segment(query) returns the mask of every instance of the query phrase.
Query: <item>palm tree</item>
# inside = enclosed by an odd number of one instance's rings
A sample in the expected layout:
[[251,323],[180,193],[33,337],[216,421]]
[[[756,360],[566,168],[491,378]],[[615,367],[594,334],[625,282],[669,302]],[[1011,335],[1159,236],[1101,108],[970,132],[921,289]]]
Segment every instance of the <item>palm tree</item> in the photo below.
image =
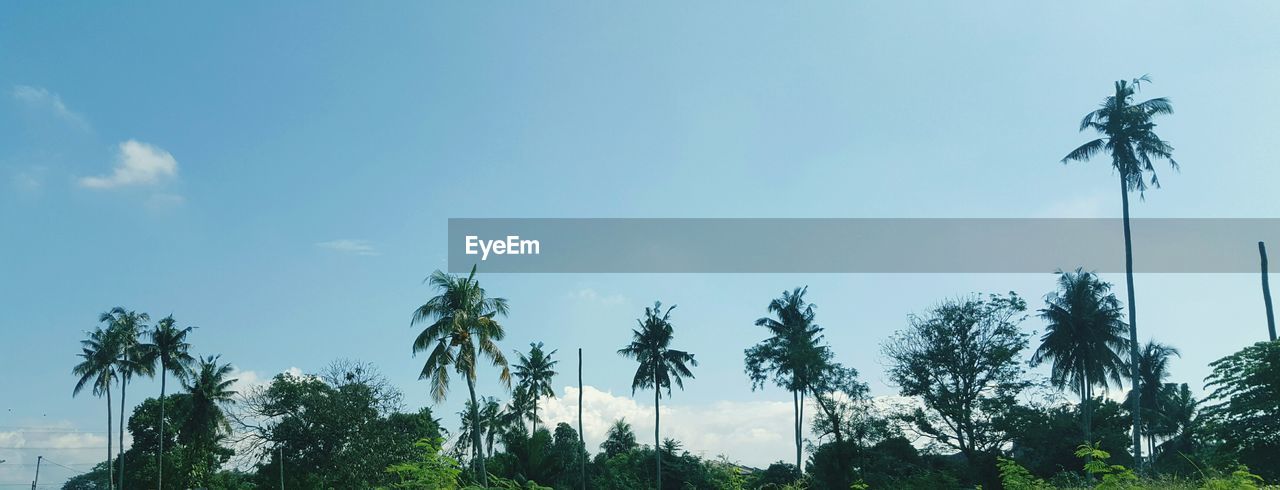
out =
[[1076,268],[1076,272],[1058,272],[1058,289],[1045,296],[1046,307],[1039,311],[1039,316],[1048,322],[1039,346],[1032,356],[1032,365],[1037,365],[1047,360],[1052,361],[1050,383],[1059,388],[1069,388],[1080,395],[1085,443],[1092,443],[1091,435],[1093,388],[1100,385],[1104,390],[1113,382],[1119,387],[1124,363],[1121,354],[1129,344],[1124,335],[1125,328],[1121,304],[1110,290],[1111,285],[1102,281],[1093,273]]
[[79,355],[81,361],[71,370],[79,378],[73,390],[73,396],[77,395],[87,386],[91,386],[94,396],[105,396],[107,401],[108,443],[107,450],[108,488],[114,488],[115,482],[112,460],[112,413],[111,386],[116,376],[116,358],[115,345],[110,341],[108,333],[100,327],[88,333],[88,338],[81,341],[82,351]]
[[1192,451],[1192,438],[1198,426],[1197,414],[1200,403],[1195,399],[1186,383],[1179,384],[1165,383],[1161,391],[1162,409],[1161,423],[1157,432],[1167,440],[1156,447],[1161,453],[1165,453],[1171,448],[1186,452]]
[[108,336],[115,347],[117,355],[116,362],[116,370],[120,384],[120,414],[118,458],[119,466],[119,486],[124,489],[125,471],[125,454],[123,446],[126,412],[125,408],[127,384],[134,375],[154,375],[154,364],[150,362],[139,340],[140,335],[150,318],[147,313],[139,313],[118,306],[100,315],[100,321],[108,323]]
[[[493,365],[500,368],[499,380],[509,389],[511,384],[511,376],[507,361],[496,342],[505,338],[505,331],[496,318],[508,314],[507,300],[489,296],[475,278],[476,270],[474,266],[467,278],[456,277],[437,270],[425,281],[440,293],[415,310],[410,324],[429,323],[413,342],[413,353],[431,351],[418,378],[430,381],[432,399],[437,402],[443,401],[447,395],[450,367],[466,379],[473,409],[477,407],[475,386],[478,360],[481,354],[488,357]],[[473,431],[473,451],[477,452],[478,471],[482,485],[487,486],[488,482],[485,458],[478,453],[481,449],[480,432]],[[472,426],[479,426],[479,410],[472,410]]]
[[157,322],[150,334],[150,343],[144,345],[145,356],[149,357],[149,363],[157,363],[161,378],[160,407],[160,433],[157,472],[157,488],[163,488],[164,438],[166,420],[164,413],[165,406],[167,373],[172,373],[181,380],[185,379],[188,370],[194,359],[189,353],[190,345],[186,339],[194,327],[179,328],[171,314]]
[[[229,433],[231,428],[223,406],[235,403],[234,397],[238,393],[230,388],[239,380],[227,377],[234,371],[229,363],[219,364],[220,355],[201,357],[182,382],[190,397],[190,412],[183,428],[184,439],[204,455],[210,454],[221,435]],[[192,463],[193,484],[202,484],[209,473],[216,469],[207,464],[205,458]]]
[[823,357],[820,342],[822,329],[814,323],[816,306],[803,300],[808,287],[783,292],[782,296],[771,301],[767,310],[777,318],[764,317],[756,320],[755,325],[767,328],[771,336],[745,351],[745,370],[751,379],[753,390],[761,388],[772,374],[775,384],[793,393],[793,426],[797,468],[802,468],[803,421],[805,396],[817,373],[822,371]]
[[636,448],[637,446],[636,437],[630,424],[626,422],[625,418],[620,418],[614,422],[608,430],[605,441],[601,443],[601,448],[608,459]]
[[525,386],[517,385],[513,391],[511,400],[509,402],[504,414],[504,427],[508,430],[513,430],[518,429],[523,432],[528,432],[529,428],[525,425],[525,421],[529,421],[535,424],[541,420],[533,411],[533,398]]
[[[1064,164],[1073,161],[1086,161],[1103,150],[1110,154],[1112,165],[1119,175],[1122,193],[1123,228],[1124,232],[1129,323],[1130,359],[1138,358],[1138,350],[1133,272],[1133,260],[1129,213],[1129,192],[1136,190],[1142,195],[1147,187],[1147,174],[1152,187],[1160,187],[1152,160],[1167,159],[1173,168],[1177,170],[1177,163],[1172,158],[1173,147],[1155,134],[1154,116],[1170,114],[1174,111],[1168,98],[1156,98],[1137,103],[1132,102],[1143,81],[1148,83],[1150,79],[1144,76],[1127,82],[1122,80],[1114,82],[1114,94],[1107,97],[1098,109],[1089,113],[1082,119],[1079,130],[1093,129],[1103,136],[1078,147],[1061,160]],[[1134,459],[1141,464],[1141,423],[1139,406],[1141,389],[1132,402]],[[1136,364],[1132,366],[1131,379],[1135,385],[1140,382]]]
[[559,362],[551,358],[558,350],[543,352],[543,342],[536,343],[530,343],[531,349],[527,356],[523,353],[517,351],[518,361],[514,367],[514,374],[519,381],[520,385],[526,389],[528,394],[532,395],[533,430],[536,434],[536,425],[538,421],[537,408],[537,400],[544,396],[554,398],[555,394],[551,381],[557,373],[554,369]]
[[480,410],[480,415],[481,427],[484,432],[484,441],[488,456],[492,458],[493,452],[493,448],[496,436],[503,429],[504,416],[501,405],[494,397],[484,397],[482,400],[482,406]]
[[1147,424],[1144,428],[1149,448],[1154,451],[1157,428],[1163,423],[1164,413],[1169,388],[1164,381],[1169,377],[1168,365],[1171,357],[1175,356],[1180,357],[1180,353],[1176,348],[1150,340],[1141,350],[1137,362],[1137,371],[1139,375],[1139,390],[1130,390],[1126,396],[1126,403],[1133,407],[1136,402],[1135,397],[1141,400],[1140,406]]
[[637,361],[639,365],[632,382],[633,396],[637,389],[653,388],[655,392],[655,456],[657,463],[657,488],[661,489],[660,424],[660,397],[663,387],[671,397],[671,383],[682,389],[684,377],[695,378],[688,366],[698,366],[693,354],[669,348],[673,337],[673,327],[670,317],[674,304],[663,313],[660,302],[655,301],[652,308],[646,307],[644,317],[637,320],[640,329],[633,330],[633,338],[629,345],[617,351],[620,355]]

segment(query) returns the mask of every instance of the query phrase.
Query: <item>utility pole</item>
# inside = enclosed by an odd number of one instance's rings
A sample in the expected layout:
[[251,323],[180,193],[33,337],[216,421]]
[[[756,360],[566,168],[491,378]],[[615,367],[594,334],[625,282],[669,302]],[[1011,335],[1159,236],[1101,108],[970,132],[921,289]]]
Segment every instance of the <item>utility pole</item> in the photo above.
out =
[[583,392],[582,369],[582,348],[578,348],[578,379],[579,383],[578,398],[578,429],[582,451],[580,455],[582,459],[580,463],[580,475],[582,490],[586,489],[585,467],[586,457],[585,435],[583,427]]
[[35,478],[32,484],[32,490],[36,490],[38,485],[39,474],[43,456],[38,456],[37,461],[36,471]]
[[1261,279],[1269,333],[1269,337],[1271,341],[1276,341],[1277,337],[1271,296],[1269,288],[1268,273],[1268,265],[1266,251],[1264,242],[1259,241],[1258,246],[1261,262]]

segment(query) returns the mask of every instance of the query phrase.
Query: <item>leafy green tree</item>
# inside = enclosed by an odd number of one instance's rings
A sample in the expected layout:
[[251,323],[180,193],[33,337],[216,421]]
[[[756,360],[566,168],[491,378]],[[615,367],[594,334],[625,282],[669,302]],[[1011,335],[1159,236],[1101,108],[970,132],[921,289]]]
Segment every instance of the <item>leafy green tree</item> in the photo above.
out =
[[[150,343],[143,346],[143,351],[148,363],[157,363],[162,383],[160,395],[162,402],[166,395],[167,374],[172,373],[180,380],[184,378],[195,359],[190,355],[190,345],[187,341],[187,337],[194,327],[179,328],[171,314],[157,322],[150,334]],[[157,488],[163,488],[164,450],[164,438],[160,438],[157,453]],[[160,410],[159,419],[161,426],[159,431],[164,432],[164,426],[167,420],[164,414],[166,403],[159,403]]]
[[109,324],[108,331],[109,342],[115,345],[116,359],[116,371],[120,385],[120,412],[118,461],[119,467],[119,479],[118,484],[121,488],[125,487],[125,468],[124,447],[126,392],[128,383],[134,376],[141,375],[150,376],[154,374],[154,366],[143,348],[139,338],[150,318],[147,313],[140,313],[117,306],[100,315],[99,321]]
[[450,490],[458,488],[457,483],[461,470],[457,461],[442,454],[441,449],[441,439],[439,437],[432,439],[421,439],[414,444],[419,456],[417,460],[391,465],[385,471],[394,475],[399,480],[391,484],[391,488],[395,489],[416,490]]
[[77,356],[82,360],[73,367],[72,373],[79,377],[73,391],[73,396],[77,395],[86,387],[90,387],[94,396],[105,396],[107,403],[108,441],[106,466],[107,488],[114,488],[114,470],[112,464],[112,411],[111,386],[116,377],[117,345],[111,341],[108,331],[98,328],[88,334],[88,338],[81,341],[81,353]]
[[528,355],[517,351],[518,360],[514,367],[514,374],[525,391],[532,398],[533,430],[536,433],[538,420],[537,409],[538,398],[545,397],[555,398],[555,392],[551,383],[553,378],[558,374],[554,369],[559,362],[551,358],[557,351],[544,352],[542,342],[530,343],[530,350]]
[[1258,471],[1261,476],[1269,481],[1280,479],[1280,467],[1274,463],[1280,460],[1280,340],[1257,343],[1231,355],[1210,363],[1213,372],[1206,378],[1206,389],[1211,390],[1203,410],[1212,434],[1230,456]]
[[1165,381],[1169,376],[1168,364],[1171,357],[1180,356],[1180,352],[1175,348],[1150,340],[1140,351],[1137,361],[1140,382],[1138,390],[1130,390],[1126,395],[1126,405],[1132,407],[1141,402],[1141,409],[1145,412],[1142,416],[1146,425],[1143,431],[1146,437],[1150,456],[1153,460],[1158,456],[1155,452],[1157,432],[1161,432],[1161,427],[1164,423],[1166,406],[1168,404],[1167,395],[1171,394],[1168,390]]
[[[1080,124],[1079,131],[1093,130],[1102,136],[1080,146],[1061,159],[1064,164],[1073,161],[1085,161],[1102,151],[1109,154],[1113,168],[1119,175],[1121,191],[1126,265],[1126,280],[1128,297],[1130,360],[1138,357],[1138,344],[1133,272],[1133,261],[1129,206],[1129,193],[1136,190],[1142,195],[1147,188],[1148,174],[1151,187],[1159,188],[1159,184],[1153,164],[1154,160],[1167,159],[1173,168],[1177,170],[1177,164],[1172,158],[1173,147],[1155,133],[1155,116],[1173,113],[1173,109],[1169,100],[1162,97],[1135,103],[1134,98],[1142,83],[1150,81],[1145,76],[1129,81],[1120,80],[1114,83],[1114,93],[1105,99],[1099,108],[1085,115]],[[1131,406],[1134,418],[1132,440],[1135,458],[1141,462],[1141,441],[1140,398],[1135,397]],[[1132,367],[1131,378],[1136,387],[1140,382],[1136,364]]]
[[803,411],[805,396],[815,376],[825,368],[821,343],[821,329],[815,322],[815,305],[806,302],[804,298],[808,287],[797,288],[791,291],[783,291],[782,296],[771,301],[767,309],[775,317],[761,317],[754,323],[769,330],[770,337],[745,350],[745,371],[751,380],[753,391],[762,388],[771,377],[775,384],[791,392],[793,396],[793,421],[795,453],[795,466],[800,468],[802,460],[803,426],[804,416]]
[[[473,267],[468,277],[462,278],[436,270],[426,281],[439,293],[415,310],[410,325],[428,324],[413,342],[413,353],[431,351],[418,377],[430,381],[432,399],[437,402],[443,401],[447,393],[451,368],[466,379],[472,407],[478,407],[475,385],[478,361],[481,355],[488,357],[495,366],[500,368],[499,379],[508,389],[511,384],[511,376],[507,361],[497,343],[505,337],[505,331],[496,318],[508,314],[507,300],[489,296],[476,279],[476,267]],[[473,431],[472,447],[475,453],[473,458],[481,484],[487,486],[488,478],[479,431]],[[478,410],[472,410],[472,425],[480,426]]]
[[1094,273],[1077,269],[1073,272],[1058,272],[1058,289],[1045,296],[1046,307],[1039,311],[1039,316],[1047,322],[1046,331],[1041,338],[1041,343],[1031,357],[1032,366],[1051,360],[1050,381],[1057,388],[1069,388],[1080,396],[1083,433],[1085,443],[1093,443],[1091,432],[1094,387],[1100,386],[1105,390],[1113,381],[1116,386],[1121,386],[1121,374],[1125,363],[1120,354],[1128,347],[1121,304],[1110,290],[1111,285],[1099,279]]
[[[1006,418],[1006,431],[1012,435],[1010,443],[1010,454],[1034,474],[1042,478],[1051,478],[1062,473],[1077,474],[1080,468],[1075,453],[1081,439],[1082,429],[1079,423],[1086,408],[1083,404],[1021,405],[1014,408]],[[1087,402],[1093,418],[1092,438],[1097,446],[1114,454],[1114,459],[1121,464],[1130,464],[1133,460],[1128,452],[1129,442],[1129,418],[1119,403],[1099,396]]]
[[977,296],[940,303],[924,316],[910,316],[908,329],[897,332],[882,348],[890,363],[888,374],[903,396],[916,397],[924,404],[903,417],[921,436],[961,452],[971,464],[978,464],[980,456],[992,453],[1009,440],[1010,434],[1000,428],[1000,421],[1015,404],[1015,395],[1030,385],[1023,377],[1022,351],[1028,346],[1027,336],[1017,328],[1024,317],[1025,302],[1013,292],[1006,296],[992,295],[985,299]]
[[683,390],[683,378],[694,378],[689,366],[697,367],[697,362],[693,354],[671,348],[671,343],[674,337],[674,328],[670,319],[674,304],[663,313],[660,302],[655,302],[652,308],[646,307],[644,317],[637,320],[639,328],[634,330],[632,341],[625,347],[617,351],[620,355],[637,361],[639,365],[632,382],[633,395],[636,390],[651,388],[655,391],[655,454],[657,488],[662,489],[662,471],[661,458],[656,450],[660,444],[660,404],[661,392],[665,388],[670,398],[672,383]]
[[228,377],[234,371],[229,363],[219,363],[220,356],[214,355],[199,359],[183,384],[190,398],[190,409],[178,440],[192,453],[187,462],[191,486],[198,487],[206,485],[222,464],[218,459],[218,444],[231,429],[228,417],[223,407],[235,403],[234,396],[238,393],[230,389],[238,379]]
[[369,488],[395,483],[396,475],[386,472],[387,467],[400,463],[420,461],[422,453],[414,444],[421,439],[434,440],[442,436],[440,426],[428,408],[409,413],[401,412],[401,393],[370,364],[338,360],[317,375],[279,374],[268,385],[251,388],[243,396],[235,416],[241,433],[248,435],[241,445],[259,457],[256,478],[259,488],[279,488],[281,468],[283,463],[286,488]]

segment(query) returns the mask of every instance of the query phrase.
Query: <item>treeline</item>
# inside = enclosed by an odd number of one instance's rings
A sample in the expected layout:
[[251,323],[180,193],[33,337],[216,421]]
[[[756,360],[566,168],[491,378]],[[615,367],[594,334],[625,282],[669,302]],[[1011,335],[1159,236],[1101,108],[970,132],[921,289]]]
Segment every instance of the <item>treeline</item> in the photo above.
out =
[[[882,343],[889,378],[913,404],[889,407],[870,397],[856,370],[836,362],[804,287],[787,291],[767,304],[768,315],[756,321],[765,338],[744,351],[744,371],[756,389],[771,383],[792,393],[795,460],[760,469],[693,455],[680,442],[660,435],[660,414],[656,410],[654,442],[643,445],[626,421],[617,421],[593,456],[569,424],[545,427],[537,402],[553,395],[558,353],[536,342],[510,362],[498,344],[506,335],[500,318],[508,312],[507,300],[488,296],[473,273],[463,278],[438,272],[430,280],[438,293],[415,312],[414,323],[426,325],[413,347],[428,354],[421,374],[438,400],[448,395],[452,374],[467,384],[469,396],[453,438],[428,408],[406,412],[402,394],[369,363],[341,360],[312,375],[283,374],[240,393],[232,391],[231,367],[216,356],[193,358],[187,338],[192,331],[168,317],[148,326],[149,316],[117,307],[99,317],[103,324],[83,342],[76,394],[87,388],[106,399],[109,425],[114,387],[123,410],[129,381],[139,376],[160,376],[162,395],[140,403],[126,421],[133,445],[68,483],[64,488],[447,488],[454,486],[589,488],[770,488],[788,485],[815,488],[959,488],[979,484],[998,489],[1002,457],[1027,470],[1029,476],[1068,486],[1090,482],[1076,452],[1083,443],[1108,453],[1112,464],[1145,467],[1148,474],[1193,479],[1247,467],[1268,480],[1280,479],[1280,420],[1280,342],[1260,343],[1214,363],[1206,399],[1196,400],[1186,383],[1168,383],[1168,367],[1179,351],[1154,341],[1144,345],[1136,362],[1143,388],[1145,466],[1129,452],[1130,407],[1101,396],[1101,390],[1121,389],[1130,364],[1122,304],[1096,275],[1079,270],[1059,274],[1057,287],[1033,313],[1045,323],[1035,347],[1022,326],[1030,314],[1025,300],[1013,293],[950,299],[908,319],[907,326]],[[637,360],[633,390],[654,390],[655,403],[694,377],[695,354],[675,349],[674,307],[646,307],[619,354]],[[512,387],[510,400],[476,395],[474,382],[483,364],[493,364],[498,379]],[[1050,369],[1048,379],[1036,379],[1027,368],[1044,364]],[[169,375],[180,383],[181,393],[165,394]],[[1063,403],[1063,393],[1075,395],[1076,403]]]
[[[232,367],[215,356],[193,357],[188,339],[192,331],[169,316],[149,326],[149,316],[117,307],[99,317],[103,324],[83,341],[75,393],[88,389],[106,399],[110,425],[115,393],[123,410],[129,381],[141,376],[160,376],[162,396],[141,402],[123,424],[106,462],[65,484],[68,489],[137,488],[589,488],[612,489],[669,488],[998,488],[1025,480],[1068,487],[1092,485],[1104,476],[1086,468],[1079,451],[1087,445],[1086,459],[1140,470],[1135,475],[1191,483],[1238,472],[1280,481],[1280,342],[1262,342],[1213,363],[1205,399],[1195,399],[1188,384],[1169,382],[1169,367],[1180,351],[1149,341],[1131,361],[1122,304],[1098,276],[1081,270],[1059,273],[1056,287],[1034,311],[1015,293],[951,298],[907,319],[906,326],[881,343],[888,378],[911,403],[890,405],[871,397],[857,370],[839,363],[803,287],[769,301],[756,325],[764,339],[744,350],[743,370],[756,389],[773,384],[792,393],[795,459],[759,469],[692,454],[680,441],[662,437],[658,401],[695,378],[696,355],[675,348],[675,307],[646,307],[617,354],[637,361],[631,384],[635,393],[653,390],[656,432],[644,443],[625,420],[616,421],[598,448],[586,448],[578,431],[564,422],[548,428],[539,413],[539,401],[551,397],[560,362],[557,351],[535,342],[509,360],[501,346],[508,301],[487,294],[473,272],[465,277],[436,272],[429,281],[438,293],[414,312],[413,323],[424,326],[413,347],[426,355],[421,375],[437,400],[445,399],[453,382],[466,383],[469,397],[452,433],[429,409],[406,410],[402,395],[372,364],[342,359],[311,375],[280,374],[267,383],[233,391]],[[490,371],[509,388],[509,399],[477,394],[474,380]],[[1135,461],[1129,437],[1132,406],[1142,409],[1144,460]],[[1142,388],[1150,391],[1137,406],[1125,375],[1136,364]],[[1043,321],[1043,333],[1034,339],[1022,327],[1032,315]],[[128,451],[120,451],[126,426],[134,442]],[[1101,395],[1109,390],[1126,395],[1123,404]],[[166,393],[169,376],[179,382],[179,393]],[[1048,378],[1033,376],[1031,367],[1047,366]]]

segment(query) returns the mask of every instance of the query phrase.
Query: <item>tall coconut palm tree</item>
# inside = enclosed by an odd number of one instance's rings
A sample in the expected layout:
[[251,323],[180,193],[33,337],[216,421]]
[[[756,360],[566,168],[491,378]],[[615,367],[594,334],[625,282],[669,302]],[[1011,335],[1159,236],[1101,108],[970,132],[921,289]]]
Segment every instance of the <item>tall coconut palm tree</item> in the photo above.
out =
[[772,376],[775,384],[793,393],[793,426],[797,469],[802,467],[803,424],[805,395],[818,373],[823,371],[824,358],[821,343],[821,328],[815,324],[815,305],[804,300],[807,287],[782,292],[782,296],[771,301],[767,310],[776,317],[761,317],[754,323],[768,330],[771,336],[745,351],[745,371],[751,379],[753,390],[763,387],[765,382]]
[[[451,275],[437,270],[425,281],[439,293],[414,311],[410,325],[428,324],[416,338],[412,347],[415,355],[420,352],[430,351],[418,378],[428,380],[431,385],[431,397],[437,402],[444,400],[448,392],[450,369],[454,370],[466,379],[472,406],[472,425],[480,426],[475,384],[477,373],[477,364],[481,356],[488,357],[492,364],[500,369],[499,379],[508,390],[511,385],[511,374],[506,359],[496,342],[505,338],[505,331],[496,318],[508,314],[507,300],[489,296],[476,279],[475,266],[466,278]],[[487,487],[488,477],[479,431],[473,431],[472,445],[481,484]]]
[[533,424],[533,432],[536,432],[536,425],[538,420],[537,409],[538,398],[545,397],[555,398],[555,394],[551,381],[558,374],[554,369],[559,362],[551,358],[558,350],[544,352],[542,342],[536,343],[530,343],[531,348],[528,355],[517,351],[518,360],[514,367],[514,374],[519,381],[519,384],[532,396]]
[[[1155,133],[1154,116],[1170,114],[1174,111],[1168,98],[1157,98],[1135,103],[1134,98],[1142,83],[1150,81],[1144,76],[1130,81],[1115,81],[1114,93],[1105,99],[1099,108],[1085,115],[1079,126],[1080,131],[1092,129],[1102,136],[1078,147],[1062,159],[1062,163],[1087,160],[1101,152],[1107,152],[1111,159],[1113,169],[1118,173],[1122,197],[1123,227],[1125,247],[1127,296],[1128,302],[1130,359],[1138,358],[1138,347],[1133,272],[1133,259],[1129,212],[1129,193],[1136,190],[1142,195],[1149,185],[1159,188],[1153,160],[1166,159],[1175,170],[1178,164],[1172,158],[1173,147]],[[1141,464],[1141,440],[1140,397],[1141,391],[1139,387],[1139,395],[1132,401],[1133,431],[1132,438],[1135,460]],[[1135,363],[1130,373],[1133,384],[1140,383]]]
[[655,392],[655,455],[657,470],[657,488],[662,489],[660,446],[660,404],[661,392],[665,388],[670,398],[672,383],[683,390],[683,378],[694,378],[689,366],[697,367],[697,362],[693,354],[671,348],[674,332],[670,318],[674,305],[662,312],[660,302],[655,302],[652,308],[646,307],[644,317],[637,320],[639,328],[633,331],[632,341],[625,347],[617,351],[620,355],[637,361],[639,365],[632,382],[633,396],[637,389],[653,388]]
[[1173,356],[1180,357],[1180,353],[1176,348],[1150,340],[1139,352],[1137,363],[1137,370],[1139,374],[1139,390],[1130,390],[1126,396],[1126,404],[1132,406],[1140,400],[1140,405],[1146,425],[1144,429],[1148,448],[1154,450],[1155,444],[1155,433],[1163,423],[1164,411],[1170,389],[1164,381],[1169,377],[1168,363]]
[[184,380],[194,359],[189,353],[190,345],[187,341],[187,337],[194,327],[179,328],[171,314],[157,322],[150,333],[150,343],[143,345],[147,362],[157,365],[161,379],[160,406],[160,432],[157,471],[157,488],[162,490],[164,460],[165,404],[167,374],[172,373],[180,380]]
[[107,451],[108,489],[115,488],[112,445],[112,411],[111,386],[116,376],[116,359],[115,344],[111,342],[107,331],[98,328],[88,334],[88,338],[81,341],[83,351],[78,355],[81,361],[73,367],[72,373],[80,377],[73,390],[73,396],[78,395],[85,387],[90,386],[94,396],[105,396],[107,402],[108,442]]
[[119,487],[125,488],[125,452],[123,446],[126,412],[125,406],[127,385],[134,376],[141,375],[152,376],[154,372],[154,365],[147,356],[139,338],[150,318],[147,313],[139,313],[118,306],[100,315],[100,321],[108,323],[108,336],[114,344],[117,355],[116,370],[120,384],[120,413],[118,457],[119,469]]
[[[218,440],[231,430],[224,406],[236,403],[234,397],[238,393],[230,388],[239,380],[228,377],[234,370],[229,363],[219,363],[220,356],[214,355],[200,358],[181,383],[190,395],[190,413],[183,429],[184,438],[187,443],[195,447],[202,456],[211,454]],[[194,484],[203,484],[205,479],[216,469],[210,465],[207,457],[202,457],[199,461],[192,462],[192,476]]]
[[1078,269],[1073,272],[1058,272],[1058,289],[1045,296],[1046,307],[1039,311],[1039,316],[1047,322],[1046,331],[1041,338],[1041,344],[1034,353],[1031,360],[1033,366],[1051,360],[1051,383],[1060,388],[1069,388],[1081,396],[1082,423],[1085,441],[1091,444],[1093,389],[1099,386],[1105,390],[1113,382],[1119,387],[1125,364],[1121,354],[1128,347],[1120,302],[1110,290],[1111,285],[1100,280],[1095,274]]

